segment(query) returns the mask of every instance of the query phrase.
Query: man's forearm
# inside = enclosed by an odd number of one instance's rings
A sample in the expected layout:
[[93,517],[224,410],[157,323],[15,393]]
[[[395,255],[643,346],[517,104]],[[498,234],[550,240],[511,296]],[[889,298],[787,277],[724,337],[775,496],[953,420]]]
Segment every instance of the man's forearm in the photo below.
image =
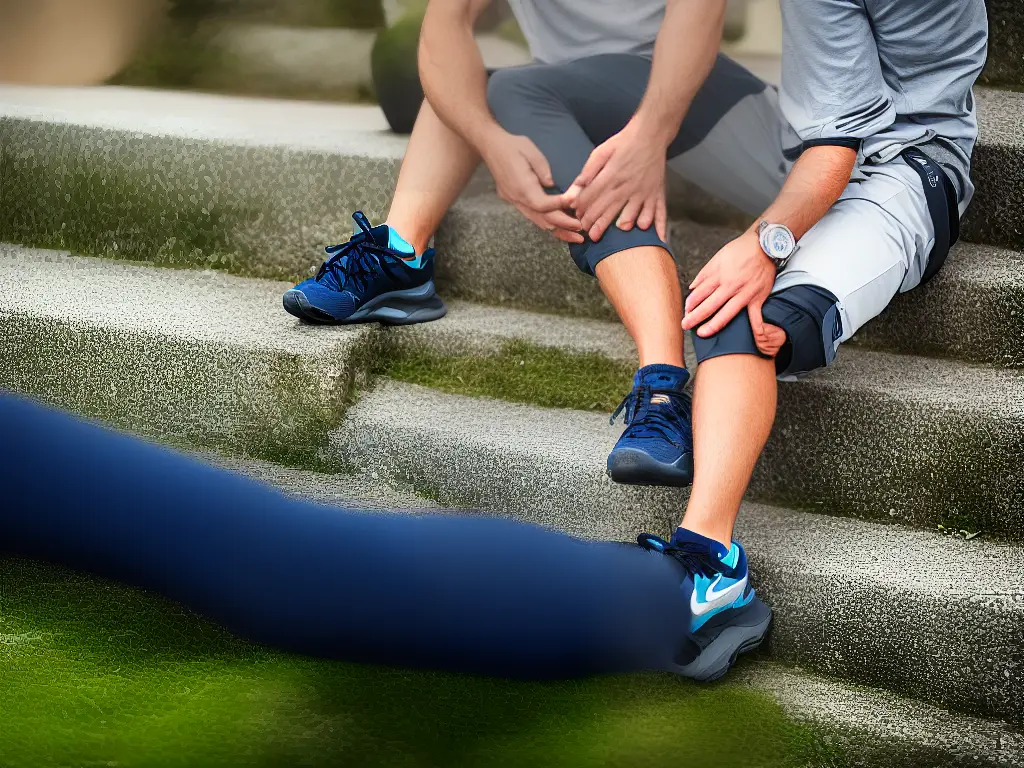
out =
[[499,128],[489,109],[487,102],[487,74],[479,49],[473,37],[473,23],[490,0],[430,0],[422,27],[419,50],[419,70],[426,97],[442,121],[480,152],[485,144],[488,134]]
[[668,146],[678,133],[681,124],[694,98],[713,68],[720,45],[724,24],[726,0],[669,0],[664,20],[656,42],[650,79],[646,93],[632,122]]
[[857,151],[839,146],[820,146],[807,149],[794,166],[784,186],[776,200],[751,228],[755,230],[761,221],[787,225],[798,240],[819,222],[838,200],[848,184],[857,159]]

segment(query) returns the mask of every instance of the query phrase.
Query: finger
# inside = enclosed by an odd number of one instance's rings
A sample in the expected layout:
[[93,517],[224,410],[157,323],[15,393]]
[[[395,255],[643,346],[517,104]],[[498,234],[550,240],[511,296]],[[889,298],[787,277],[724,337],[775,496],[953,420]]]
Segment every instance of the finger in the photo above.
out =
[[546,158],[543,154],[531,141],[523,146],[523,155],[539,180],[544,187],[550,187],[554,186],[554,182],[550,166]]
[[602,144],[592,151],[584,167],[576,179],[574,184],[581,187],[585,187],[592,183],[611,157],[614,151],[611,147],[606,144]]
[[722,286],[718,286],[711,294],[699,302],[695,302],[691,310],[684,318],[684,326],[687,330],[692,329],[704,323],[723,307],[732,297],[731,293]]
[[753,333],[755,339],[761,339],[765,338],[765,325],[762,314],[763,301],[753,301],[748,305],[747,310]]
[[583,189],[580,185],[572,184],[563,196],[566,203],[566,208],[576,210],[579,198]]
[[636,200],[630,200],[626,205],[616,221],[616,225],[620,230],[630,231],[636,223],[640,229],[647,229],[651,225],[642,226],[638,218],[642,212],[642,201]]
[[[621,186],[622,182],[614,175],[610,169],[606,168],[600,172],[590,184],[582,188],[577,205],[577,210],[583,216],[602,200]],[[623,206],[625,200],[623,195]]]
[[668,242],[668,219],[666,199],[663,191],[656,200],[655,221],[656,231],[663,242]]
[[584,243],[586,239],[581,233],[562,229],[556,229],[551,233],[557,239],[570,244],[580,244]]
[[534,211],[527,206],[521,205],[515,205],[523,216],[534,224],[540,229],[547,232],[553,232],[555,228],[546,221],[541,214]]
[[642,230],[649,230],[654,222],[655,216],[655,201],[649,198],[644,203],[636,221],[636,226]]
[[712,294],[719,284],[718,280],[708,277],[701,280],[700,284],[690,290],[685,303],[685,310],[687,314],[690,312]]
[[563,229],[568,231],[579,232],[583,230],[582,223],[564,211],[559,210],[542,214],[541,217],[551,228]]
[[572,207],[568,203],[566,194],[548,194],[543,189],[536,187],[531,190],[520,198],[520,203],[539,213],[547,213],[555,211],[564,211]]
[[618,189],[608,189],[588,206],[580,217],[584,230],[588,230],[594,226],[599,219],[607,218],[611,222],[625,208],[628,198]]
[[736,317],[744,308],[748,300],[743,295],[736,295],[731,298],[715,313],[713,318],[698,329],[697,334],[702,338],[707,338],[713,336],[718,333]]
[[772,358],[776,357],[787,340],[787,336],[784,330],[776,326],[765,324],[765,331],[766,335],[764,340],[757,340],[757,346],[760,352],[765,355]]
[[610,215],[600,217],[589,230],[588,234],[591,240],[595,242],[599,241],[611,226],[614,217]]

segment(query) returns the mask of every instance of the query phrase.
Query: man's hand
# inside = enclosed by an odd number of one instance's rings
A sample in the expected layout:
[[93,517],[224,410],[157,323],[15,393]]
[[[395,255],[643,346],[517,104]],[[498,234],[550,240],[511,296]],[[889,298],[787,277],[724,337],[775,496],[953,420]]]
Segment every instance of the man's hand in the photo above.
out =
[[621,229],[630,230],[634,226],[647,231],[653,224],[661,240],[667,239],[667,213],[665,196],[666,146],[660,138],[645,131],[634,121],[594,150],[569,193],[576,201],[576,212],[592,241],[599,241],[613,223]]
[[487,141],[482,157],[495,179],[499,196],[512,204],[528,219],[542,229],[551,233],[557,238],[568,243],[582,243],[586,240],[581,233],[582,223],[565,211],[571,207],[571,198],[566,194],[552,195],[545,190],[554,186],[553,176],[546,158],[528,137],[516,136],[499,129]]
[[701,271],[690,287],[690,293],[686,301],[683,328],[687,330],[698,328],[697,335],[704,338],[717,334],[744,309],[748,312],[755,339],[762,353],[774,356],[786,339],[780,328],[764,324],[761,309],[770,294],[776,278],[776,267],[762,250],[756,232],[751,230],[722,248]]

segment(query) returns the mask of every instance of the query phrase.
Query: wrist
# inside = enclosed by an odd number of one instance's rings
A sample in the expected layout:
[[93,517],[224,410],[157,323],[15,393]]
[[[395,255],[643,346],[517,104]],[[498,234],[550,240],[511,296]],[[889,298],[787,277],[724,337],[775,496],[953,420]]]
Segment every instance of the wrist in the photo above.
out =
[[476,151],[478,155],[486,161],[496,145],[508,134],[495,120],[491,122],[480,126],[464,137]]
[[673,124],[673,120],[662,114],[656,114],[642,105],[626,127],[634,132],[645,142],[662,148],[667,149],[679,132],[679,124]]

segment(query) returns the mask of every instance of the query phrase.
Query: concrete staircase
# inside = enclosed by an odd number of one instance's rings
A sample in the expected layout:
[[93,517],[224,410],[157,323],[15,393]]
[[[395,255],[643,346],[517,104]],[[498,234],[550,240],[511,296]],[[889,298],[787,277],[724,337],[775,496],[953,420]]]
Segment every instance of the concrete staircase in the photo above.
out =
[[[685,504],[685,491],[617,487],[604,476],[604,460],[618,433],[604,415],[459,396],[374,377],[383,364],[401,354],[487,355],[513,339],[574,354],[596,354],[619,368],[635,351],[594,284],[577,273],[563,251],[491,195],[483,175],[437,234],[441,290],[452,306],[445,321],[408,329],[304,327],[280,311],[280,292],[320,260],[320,246],[345,239],[355,207],[378,219],[385,210],[403,147],[373,110],[120,91],[0,89],[0,243],[0,321],[0,385],[189,449],[215,453],[215,460],[298,494],[374,507],[429,508],[438,504],[494,511],[589,536],[629,539],[639,530],[670,531]],[[1024,175],[1024,96],[988,89],[979,96],[983,134],[974,175],[980,192],[962,243],[936,281],[901,299],[841,352],[837,366],[799,383],[783,385],[778,425],[756,475],[738,531],[751,556],[757,586],[778,612],[770,647],[760,659],[737,668],[733,683],[757,686],[851,747],[855,764],[868,765],[1024,765]],[[684,189],[676,198],[673,238],[684,279],[733,235],[736,214]],[[983,534],[970,540],[937,532],[939,525]]]

